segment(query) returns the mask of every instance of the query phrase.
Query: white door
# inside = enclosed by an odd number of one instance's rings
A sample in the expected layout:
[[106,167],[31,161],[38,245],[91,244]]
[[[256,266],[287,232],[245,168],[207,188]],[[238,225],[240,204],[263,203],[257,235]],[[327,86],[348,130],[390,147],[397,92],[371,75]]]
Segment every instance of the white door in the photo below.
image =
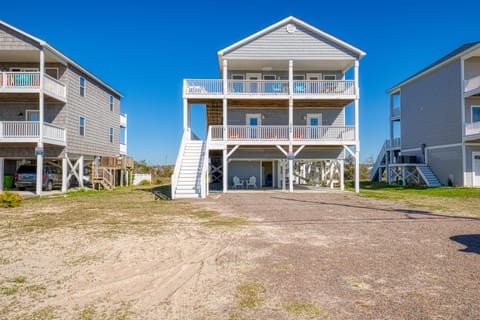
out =
[[260,86],[261,74],[262,73],[246,73],[246,77],[248,81],[249,80],[247,87],[248,92],[256,93],[259,92]]
[[475,186],[480,187],[480,153],[474,153],[473,156],[473,165],[474,173],[473,182],[473,186]]
[[320,73],[307,73],[307,79],[309,84],[308,87],[308,92],[311,93],[316,94],[320,93],[320,88],[321,88],[320,84],[320,80],[322,80],[322,74]]

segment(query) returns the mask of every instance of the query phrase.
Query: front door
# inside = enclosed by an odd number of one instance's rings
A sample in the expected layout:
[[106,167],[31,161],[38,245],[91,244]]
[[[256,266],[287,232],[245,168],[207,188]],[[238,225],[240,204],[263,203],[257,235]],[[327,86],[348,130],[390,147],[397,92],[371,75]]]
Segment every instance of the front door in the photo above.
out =
[[248,91],[252,93],[257,93],[259,92],[260,84],[261,77],[261,73],[247,73],[246,76],[247,80],[249,80],[248,83]]
[[474,186],[480,187],[480,153],[474,153],[473,156],[473,166],[474,170],[473,185]]

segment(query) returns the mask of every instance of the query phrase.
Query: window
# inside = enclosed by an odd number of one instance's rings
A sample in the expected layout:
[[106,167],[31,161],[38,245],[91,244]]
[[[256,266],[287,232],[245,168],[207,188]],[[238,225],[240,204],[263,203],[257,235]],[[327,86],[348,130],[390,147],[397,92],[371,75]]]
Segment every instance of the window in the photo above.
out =
[[110,111],[112,112],[114,108],[114,100],[113,96],[110,96],[109,104],[110,106]]
[[85,117],[81,116],[80,115],[79,122],[79,130],[80,136],[85,136]]
[[299,74],[293,76],[293,80],[298,80],[300,81],[305,80],[305,76],[303,75],[297,75]]
[[26,110],[26,115],[25,113],[26,121],[39,121],[39,110]]
[[109,139],[110,143],[113,143],[113,140],[114,130],[115,129],[111,128],[109,130]]
[[480,105],[476,105],[471,107],[472,111],[472,123],[475,122],[480,122]]
[[336,80],[336,75],[334,74],[327,74],[323,75],[323,80],[332,81],[332,80]]
[[[240,74],[233,74],[232,77],[232,85],[231,90],[232,88],[232,92],[243,92],[244,84],[244,75]],[[237,80],[239,81],[234,81]]]
[[79,87],[80,91],[79,92],[80,96],[84,97],[85,95],[85,78],[81,77],[79,79],[79,85],[80,83]]

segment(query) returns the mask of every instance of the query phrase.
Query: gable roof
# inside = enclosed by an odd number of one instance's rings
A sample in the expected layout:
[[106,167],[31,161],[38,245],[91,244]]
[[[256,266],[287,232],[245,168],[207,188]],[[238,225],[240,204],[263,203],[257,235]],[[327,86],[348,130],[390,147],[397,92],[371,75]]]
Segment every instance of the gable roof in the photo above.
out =
[[444,65],[449,63],[459,58],[468,52],[474,50],[478,47],[480,48],[480,41],[464,44],[431,64],[414,74],[405,80],[390,88],[387,92],[390,93],[397,90],[402,86],[420,77],[441,67]]
[[219,63],[221,62],[221,58],[226,54],[242,46],[243,45],[261,37],[283,25],[289,23],[293,23],[299,25],[317,35],[335,43],[342,47],[351,51],[359,56],[359,59],[363,58],[366,54],[365,52],[335,37],[293,16],[290,16],[272,25],[237,42],[219,51],[218,52]]
[[29,39],[40,46],[49,51],[77,69],[84,73],[97,82],[120,97],[123,97],[123,95],[105,82],[81,66],[73,60],[65,55],[45,41],[34,36],[7,23],[1,20],[0,21],[0,25],[12,30],[15,32],[20,34]]

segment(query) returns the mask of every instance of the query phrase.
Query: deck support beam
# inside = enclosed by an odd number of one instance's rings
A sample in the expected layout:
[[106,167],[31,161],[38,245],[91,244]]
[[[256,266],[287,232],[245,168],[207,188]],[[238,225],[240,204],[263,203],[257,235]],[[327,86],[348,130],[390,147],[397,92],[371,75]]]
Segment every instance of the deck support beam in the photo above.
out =
[[0,192],[3,192],[4,186],[4,158],[0,158]]
[[354,107],[355,141],[355,192],[359,194],[360,188],[360,165],[359,158],[360,152],[359,129],[359,101],[360,97],[359,86],[359,61],[357,60],[355,61],[354,70],[355,88],[356,98],[354,102]]
[[223,180],[223,191],[224,193],[227,192],[228,186],[228,156],[227,152],[228,152],[226,145],[225,148],[223,150],[223,170],[222,174]]
[[62,160],[62,190],[61,188],[62,193],[66,193],[68,188],[67,176],[68,170],[67,159],[64,157]]
[[36,195],[41,195],[42,191],[43,183],[43,155],[44,151],[43,138],[44,109],[44,87],[45,55],[43,47],[40,50],[40,77],[39,100],[39,139],[37,143],[36,154],[37,159],[36,168]]

